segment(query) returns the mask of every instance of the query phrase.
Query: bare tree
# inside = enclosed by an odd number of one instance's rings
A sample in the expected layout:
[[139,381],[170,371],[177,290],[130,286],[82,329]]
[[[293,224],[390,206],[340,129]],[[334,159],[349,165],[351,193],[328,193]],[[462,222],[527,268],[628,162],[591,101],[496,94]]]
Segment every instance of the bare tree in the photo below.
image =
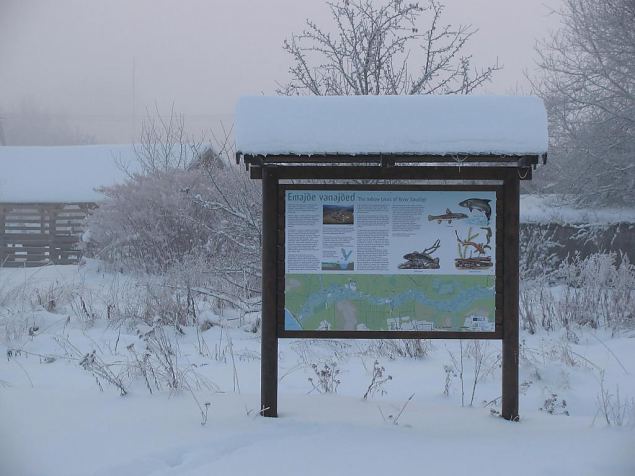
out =
[[205,147],[205,142],[203,138],[196,139],[186,133],[184,115],[175,113],[173,104],[168,115],[162,115],[155,104],[155,112],[148,110],[142,123],[140,141],[133,145],[138,165],[144,173],[149,174],[168,171],[174,169],[186,170],[198,159]]
[[[279,87],[278,93],[288,95],[396,95],[469,93],[491,79],[493,73],[501,67],[497,63],[480,69],[472,68],[472,56],[463,53],[464,47],[478,30],[470,25],[447,26],[440,21],[445,6],[435,0],[429,0],[422,5],[401,0],[389,0],[383,3],[371,0],[340,0],[328,3],[335,29],[334,34],[307,19],[305,30],[284,41],[283,49],[294,59],[290,69],[291,81]],[[425,28],[419,25],[427,20]]]
[[217,243],[217,250],[209,270],[216,278],[219,284],[212,295],[222,300],[239,305],[244,311],[253,310],[259,306],[260,298],[262,226],[261,217],[261,189],[232,160],[236,153],[229,132],[225,132],[222,141],[214,136],[215,147],[210,147],[200,156],[198,168],[204,170],[207,177],[208,183],[203,193],[187,192],[192,202],[200,209],[212,214],[217,218],[213,224],[201,224],[208,227],[211,243]]
[[635,0],[564,0],[560,14],[562,27],[548,38],[537,44],[538,63],[543,72],[534,82],[534,86],[544,98],[549,112],[553,158],[556,172],[551,174],[546,187],[574,194],[579,202],[585,204],[632,203],[635,198],[635,88]]

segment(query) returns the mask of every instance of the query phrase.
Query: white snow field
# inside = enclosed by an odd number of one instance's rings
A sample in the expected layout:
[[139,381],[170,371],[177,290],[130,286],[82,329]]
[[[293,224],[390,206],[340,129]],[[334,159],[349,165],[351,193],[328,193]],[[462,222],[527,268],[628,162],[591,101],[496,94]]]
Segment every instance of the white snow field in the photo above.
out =
[[[635,395],[635,333],[626,331],[613,336],[607,330],[578,330],[579,343],[571,343],[562,332],[522,334],[520,422],[508,422],[490,413],[500,402],[484,405],[500,396],[499,342],[482,343],[483,371],[471,406],[475,358],[473,343],[463,342],[465,407],[461,407],[460,354],[459,341],[433,341],[423,359],[401,357],[385,343],[362,341],[281,341],[280,360],[279,419],[259,417],[259,337],[248,329],[255,316],[216,315],[202,303],[198,319],[216,324],[198,335],[194,326],[183,327],[183,336],[172,328],[163,335],[171,342],[181,388],[170,390],[164,382],[157,391],[152,375],[148,375],[151,394],[132,354],[144,355],[144,341],[136,334],[148,332],[147,324],[109,321],[105,309],[114,297],[121,303],[144,288],[143,280],[101,270],[101,263],[89,260],[84,266],[55,266],[33,269],[0,269],[0,476],[328,475],[599,475],[635,475],[635,432],[632,399]],[[608,425],[598,405],[602,376],[604,389],[615,397],[618,388],[626,425]],[[312,363],[322,369],[334,361],[339,369],[337,393],[320,394],[308,379],[320,386]],[[95,378],[100,365],[79,365],[85,355],[95,351],[96,361],[125,383],[126,397],[103,377]],[[392,378],[364,401],[375,359]],[[206,424],[200,410],[209,402]]]

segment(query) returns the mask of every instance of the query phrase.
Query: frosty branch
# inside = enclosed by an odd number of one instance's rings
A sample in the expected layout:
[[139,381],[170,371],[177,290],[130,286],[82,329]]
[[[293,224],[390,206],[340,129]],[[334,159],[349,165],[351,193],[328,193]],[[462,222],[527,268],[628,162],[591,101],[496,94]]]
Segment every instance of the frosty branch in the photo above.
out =
[[[308,19],[305,30],[286,39],[282,48],[293,58],[289,72],[292,80],[278,88],[278,93],[288,95],[365,95],[468,94],[492,78],[493,73],[501,68],[498,63],[478,69],[472,67],[472,56],[464,53],[465,46],[478,30],[470,25],[444,25],[441,20],[444,6],[436,0],[428,0],[424,4],[393,0],[378,3],[370,0],[341,0],[327,3],[333,24],[327,29]],[[428,26],[420,27],[425,21]]]

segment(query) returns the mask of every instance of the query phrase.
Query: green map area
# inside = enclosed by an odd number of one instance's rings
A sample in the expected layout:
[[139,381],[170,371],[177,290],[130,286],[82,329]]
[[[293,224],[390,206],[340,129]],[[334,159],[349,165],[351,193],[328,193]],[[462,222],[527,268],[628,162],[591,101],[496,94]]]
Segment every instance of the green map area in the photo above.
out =
[[495,304],[494,276],[476,275],[387,275],[287,274],[285,278],[285,330],[377,331],[381,330],[420,331],[471,331],[494,332]]

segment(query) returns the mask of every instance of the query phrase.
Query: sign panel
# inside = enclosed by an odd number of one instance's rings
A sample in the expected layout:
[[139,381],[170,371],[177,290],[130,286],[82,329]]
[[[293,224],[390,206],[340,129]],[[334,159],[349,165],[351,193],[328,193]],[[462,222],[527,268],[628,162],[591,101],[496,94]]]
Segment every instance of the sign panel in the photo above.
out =
[[285,260],[284,331],[402,331],[495,332],[496,191],[489,190],[383,190],[285,189]]

